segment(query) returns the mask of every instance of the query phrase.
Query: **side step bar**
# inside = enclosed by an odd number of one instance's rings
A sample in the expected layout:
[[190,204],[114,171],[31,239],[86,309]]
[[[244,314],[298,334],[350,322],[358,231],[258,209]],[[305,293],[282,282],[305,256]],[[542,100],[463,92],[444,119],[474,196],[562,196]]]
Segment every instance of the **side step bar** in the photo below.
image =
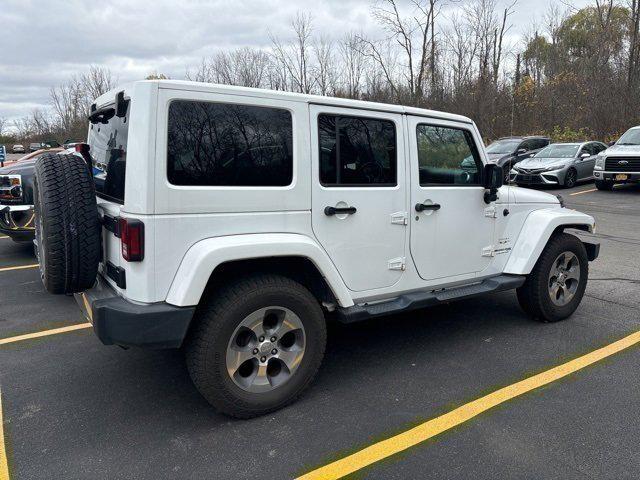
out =
[[479,283],[458,287],[429,291],[414,292],[405,294],[388,301],[367,305],[367,304],[337,309],[338,319],[343,323],[352,323],[370,318],[429,307],[451,301],[489,293],[514,289],[523,285],[526,279],[524,275],[509,275],[505,274],[487,279]]

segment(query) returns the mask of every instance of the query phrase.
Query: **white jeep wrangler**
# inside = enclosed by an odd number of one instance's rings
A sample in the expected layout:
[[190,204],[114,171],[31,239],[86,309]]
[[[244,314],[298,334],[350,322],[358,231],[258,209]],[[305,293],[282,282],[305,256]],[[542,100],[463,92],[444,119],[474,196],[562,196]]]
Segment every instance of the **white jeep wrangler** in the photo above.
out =
[[103,344],[184,349],[193,382],[210,403],[226,414],[244,418],[266,413],[292,402],[310,383],[321,363],[326,343],[325,316],[329,313],[345,323],[493,292],[514,288],[525,313],[540,321],[557,321],[572,315],[584,295],[589,262],[597,257],[599,248],[563,231],[567,228],[594,231],[593,217],[565,208],[554,195],[502,185],[501,169],[488,162],[477,127],[469,118],[429,110],[324,97],[179,81],[140,81],[101,96],[92,107],[87,144],[78,146],[79,155],[48,155],[36,165],[36,243],[44,284],[51,293],[74,294]]

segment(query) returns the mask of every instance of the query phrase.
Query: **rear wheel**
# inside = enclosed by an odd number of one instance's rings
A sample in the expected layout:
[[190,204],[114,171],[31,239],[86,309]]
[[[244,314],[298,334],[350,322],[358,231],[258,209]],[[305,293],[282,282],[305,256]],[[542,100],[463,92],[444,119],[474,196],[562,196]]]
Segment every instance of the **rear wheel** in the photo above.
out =
[[239,418],[249,418],[281,408],[294,401],[312,381],[323,358],[326,341],[326,327],[323,313],[318,302],[306,288],[289,278],[275,275],[260,275],[239,281],[223,289],[205,305],[199,308],[186,350],[187,365],[194,383],[203,396],[220,412]]
[[550,239],[524,285],[517,289],[517,296],[520,304],[524,311],[535,320],[546,322],[553,322],[565,319],[574,313],[581,301],[586,287],[588,276],[588,260],[585,248],[581,241],[573,235],[562,233],[555,235]]
[[609,181],[601,180],[596,180],[595,183],[597,189],[599,190],[606,191],[610,191],[613,189],[614,183]]

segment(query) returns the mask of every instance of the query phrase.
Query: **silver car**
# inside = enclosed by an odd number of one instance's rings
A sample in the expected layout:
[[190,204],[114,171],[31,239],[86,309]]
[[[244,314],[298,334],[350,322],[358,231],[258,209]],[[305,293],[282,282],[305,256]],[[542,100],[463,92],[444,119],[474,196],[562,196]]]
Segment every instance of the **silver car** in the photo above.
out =
[[593,141],[580,143],[555,143],[550,145],[514,166],[510,173],[510,181],[520,186],[531,185],[557,185],[572,188],[578,181],[593,180],[593,172],[597,154],[604,150],[608,147],[602,142]]

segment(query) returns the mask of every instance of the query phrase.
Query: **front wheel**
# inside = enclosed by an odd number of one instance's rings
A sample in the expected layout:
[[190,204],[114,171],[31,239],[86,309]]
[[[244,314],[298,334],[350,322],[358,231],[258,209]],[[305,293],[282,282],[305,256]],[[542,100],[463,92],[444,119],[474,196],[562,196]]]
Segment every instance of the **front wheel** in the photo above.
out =
[[585,291],[588,278],[588,260],[585,247],[577,237],[564,233],[552,236],[523,286],[517,289],[518,301],[525,312],[533,319],[544,322],[555,322],[565,319],[574,313],[581,301]]
[[613,182],[601,180],[595,180],[595,185],[598,190],[606,191],[610,191],[612,190],[614,185]]
[[564,186],[567,188],[571,188],[575,186],[577,182],[577,171],[571,168],[567,172],[565,176],[564,182]]
[[312,381],[323,358],[326,341],[326,328],[324,316],[318,301],[304,286],[286,277],[266,274],[243,279],[224,288],[204,305],[199,308],[186,350],[187,367],[198,390],[218,411],[237,418],[250,418],[281,408],[294,401]]

